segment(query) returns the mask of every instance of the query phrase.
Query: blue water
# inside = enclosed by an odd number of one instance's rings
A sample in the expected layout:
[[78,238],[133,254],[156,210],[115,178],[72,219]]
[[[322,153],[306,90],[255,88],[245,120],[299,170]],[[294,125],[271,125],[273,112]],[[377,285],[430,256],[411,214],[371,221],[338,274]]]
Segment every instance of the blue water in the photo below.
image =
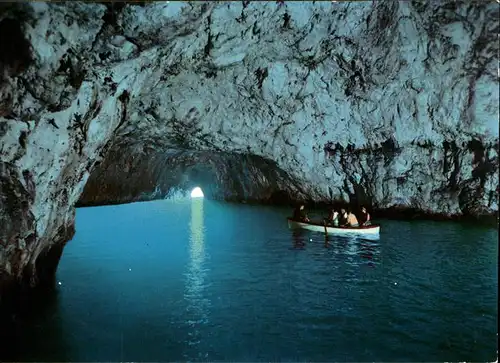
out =
[[341,237],[325,239],[324,235],[310,232],[299,233],[288,230],[285,218],[291,211],[281,209],[198,200],[182,202],[162,201],[81,209],[77,210],[76,235],[66,248],[59,268],[57,297],[26,332],[30,346],[19,359],[90,361],[374,361],[493,361],[497,358],[498,231],[490,229],[445,222],[420,222],[383,221],[379,242]]

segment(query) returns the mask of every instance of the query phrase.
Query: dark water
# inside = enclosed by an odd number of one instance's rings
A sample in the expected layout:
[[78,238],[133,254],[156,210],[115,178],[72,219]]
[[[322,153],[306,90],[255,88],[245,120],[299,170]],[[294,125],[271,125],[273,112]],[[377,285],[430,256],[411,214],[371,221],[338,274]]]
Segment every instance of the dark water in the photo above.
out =
[[241,205],[233,205],[199,200],[179,203],[163,201],[77,210],[77,234],[66,248],[58,273],[59,287],[54,299],[33,320],[23,334],[25,347],[19,360],[124,361],[225,360],[234,361],[496,361],[497,354],[498,231],[452,223],[383,221],[380,241],[330,237],[326,245],[323,234],[290,232],[286,224],[287,210]]

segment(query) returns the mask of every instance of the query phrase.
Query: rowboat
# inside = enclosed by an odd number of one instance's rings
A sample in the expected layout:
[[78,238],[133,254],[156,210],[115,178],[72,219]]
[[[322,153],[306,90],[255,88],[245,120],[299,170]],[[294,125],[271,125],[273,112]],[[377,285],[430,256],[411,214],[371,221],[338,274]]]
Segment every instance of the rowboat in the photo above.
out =
[[379,235],[380,231],[380,226],[375,224],[367,226],[353,227],[339,227],[325,226],[324,224],[315,222],[302,222],[296,221],[290,218],[287,218],[289,229],[303,229],[311,231],[320,232],[325,233],[325,228],[327,234],[336,235],[365,235],[374,236]]

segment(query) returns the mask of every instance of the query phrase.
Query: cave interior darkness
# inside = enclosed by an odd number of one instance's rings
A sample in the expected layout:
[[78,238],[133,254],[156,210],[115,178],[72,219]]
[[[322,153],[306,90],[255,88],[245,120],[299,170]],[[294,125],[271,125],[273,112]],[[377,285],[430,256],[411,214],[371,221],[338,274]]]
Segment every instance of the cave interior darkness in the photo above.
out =
[[222,152],[170,149],[158,149],[137,152],[137,149],[115,147],[107,153],[102,162],[94,167],[86,184],[77,206],[115,204],[168,198],[180,193],[188,197],[197,186],[202,190],[204,198],[219,201],[290,205],[294,200],[307,198],[297,180],[284,171],[274,162],[256,155]]

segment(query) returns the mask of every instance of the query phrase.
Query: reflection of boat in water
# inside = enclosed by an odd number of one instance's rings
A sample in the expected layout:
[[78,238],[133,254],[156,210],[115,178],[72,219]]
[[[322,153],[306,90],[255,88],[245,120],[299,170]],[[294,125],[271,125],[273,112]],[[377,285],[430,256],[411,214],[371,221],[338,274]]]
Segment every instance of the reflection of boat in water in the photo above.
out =
[[322,223],[308,222],[302,222],[296,221],[290,218],[287,218],[289,228],[294,229],[303,229],[316,232],[320,232],[333,235],[346,236],[357,236],[355,235],[364,236],[369,236],[374,237],[379,235],[380,231],[380,226],[375,224],[367,226],[355,227],[338,227],[326,226]]
[[293,241],[293,249],[304,249],[306,245],[305,240],[304,231],[299,229],[295,229],[292,231]]

